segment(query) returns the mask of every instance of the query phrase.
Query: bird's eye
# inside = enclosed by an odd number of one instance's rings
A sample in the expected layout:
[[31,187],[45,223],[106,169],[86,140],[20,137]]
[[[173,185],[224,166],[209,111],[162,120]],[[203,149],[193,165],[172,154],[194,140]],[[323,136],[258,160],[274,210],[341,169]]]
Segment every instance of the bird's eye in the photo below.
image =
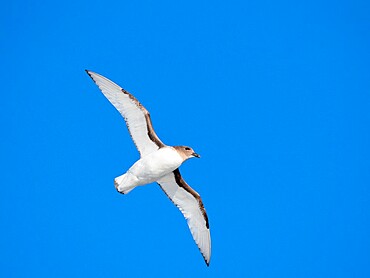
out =
[[190,148],[188,147],[186,147],[185,150],[190,150]]

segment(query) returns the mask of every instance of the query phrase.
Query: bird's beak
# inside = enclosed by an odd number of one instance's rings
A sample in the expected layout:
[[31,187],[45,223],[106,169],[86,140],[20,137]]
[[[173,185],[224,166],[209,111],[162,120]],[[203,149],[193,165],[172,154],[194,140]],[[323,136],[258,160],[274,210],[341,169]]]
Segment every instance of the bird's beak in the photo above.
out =
[[200,155],[194,152],[192,155],[195,157],[200,158]]

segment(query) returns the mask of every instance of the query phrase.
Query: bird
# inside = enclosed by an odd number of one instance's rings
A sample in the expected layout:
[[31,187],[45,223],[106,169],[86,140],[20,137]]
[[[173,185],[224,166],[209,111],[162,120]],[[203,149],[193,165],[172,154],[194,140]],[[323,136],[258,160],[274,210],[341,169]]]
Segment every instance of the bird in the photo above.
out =
[[135,162],[124,174],[119,176],[114,179],[114,184],[116,189],[119,193],[126,194],[130,192],[136,187],[156,182],[168,197],[179,209],[185,218],[193,238],[197,245],[208,267],[210,263],[211,251],[211,238],[208,217],[201,198],[199,194],[187,184],[180,174],[179,168],[182,163],[191,158],[200,158],[200,155],[195,152],[191,147],[181,145],[179,146],[169,146],[164,144],[159,138],[155,132],[152,123],[151,117],[147,109],[130,93],[112,81],[101,75],[89,70],[85,70],[99,88],[104,95],[123,117],[131,137],[140,154],[140,159]]

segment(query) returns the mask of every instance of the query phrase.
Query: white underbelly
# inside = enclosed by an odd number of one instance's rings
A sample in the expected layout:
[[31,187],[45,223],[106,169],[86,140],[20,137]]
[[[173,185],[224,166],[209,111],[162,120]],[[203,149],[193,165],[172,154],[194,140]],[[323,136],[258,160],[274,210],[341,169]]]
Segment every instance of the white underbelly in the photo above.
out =
[[137,179],[138,184],[136,185],[141,185],[157,181],[159,179],[165,175],[175,170],[181,165],[183,161],[177,151],[170,147],[164,147],[155,152],[148,155],[142,158],[135,163],[128,171],[130,174],[134,175]]

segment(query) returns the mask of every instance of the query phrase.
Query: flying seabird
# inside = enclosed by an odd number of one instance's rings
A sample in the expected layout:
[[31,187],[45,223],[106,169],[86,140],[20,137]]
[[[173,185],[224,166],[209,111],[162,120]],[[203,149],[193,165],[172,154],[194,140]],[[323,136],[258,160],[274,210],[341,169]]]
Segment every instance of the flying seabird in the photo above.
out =
[[208,218],[206,212],[199,194],[188,185],[182,177],[178,168],[187,159],[195,157],[200,158],[199,154],[195,153],[193,149],[187,146],[167,146],[161,141],[154,131],[149,113],[143,105],[131,94],[110,80],[99,74],[86,70],[87,73],[93,80],[105,96],[124,118],[130,134],[140,154],[140,159],[133,164],[126,173],[114,179],[115,188],[122,194],[127,194],[136,187],[154,182],[157,182],[161,188],[172,202],[178,207],[186,219],[192,235],[208,267],[209,266],[211,253],[211,242]]

